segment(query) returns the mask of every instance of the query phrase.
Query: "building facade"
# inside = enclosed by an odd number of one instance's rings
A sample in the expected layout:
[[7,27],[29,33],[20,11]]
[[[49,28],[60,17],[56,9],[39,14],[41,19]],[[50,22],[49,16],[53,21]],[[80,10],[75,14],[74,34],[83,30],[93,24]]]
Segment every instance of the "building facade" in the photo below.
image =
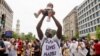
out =
[[75,37],[75,36],[78,31],[77,16],[77,7],[76,7],[64,18],[63,23],[63,29],[64,35],[68,37],[69,38]]
[[96,26],[100,25],[100,0],[84,0],[84,2],[83,3],[79,5],[78,10],[78,21],[79,35],[81,37],[86,37],[88,33],[89,35],[90,33],[91,38],[95,38],[95,36]]
[[20,20],[17,20],[16,29],[16,33],[19,34],[20,30]]
[[0,0],[0,17],[4,14],[6,16],[5,21],[5,31],[9,31],[10,30],[11,32],[12,28],[13,18],[13,11],[12,10],[6,2],[5,0]]

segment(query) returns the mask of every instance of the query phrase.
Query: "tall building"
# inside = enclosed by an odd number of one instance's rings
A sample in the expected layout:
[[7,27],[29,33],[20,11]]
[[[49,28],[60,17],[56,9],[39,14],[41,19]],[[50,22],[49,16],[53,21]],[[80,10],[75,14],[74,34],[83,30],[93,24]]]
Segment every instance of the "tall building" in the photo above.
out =
[[20,30],[20,20],[17,20],[16,29],[16,33],[19,34]]
[[75,37],[75,36],[78,31],[77,16],[77,6],[64,18],[63,23],[63,27],[64,35],[68,37],[69,38]]
[[84,0],[84,2],[83,3],[79,5],[78,10],[78,21],[79,35],[81,37],[86,37],[88,33],[89,35],[90,33],[91,38],[95,38],[95,36],[96,26],[100,25],[100,0]]
[[4,15],[6,16],[5,21],[5,27],[4,31],[7,31],[12,30],[13,17],[13,11],[12,10],[6,2],[5,0],[0,0],[0,16],[1,18],[3,14]]

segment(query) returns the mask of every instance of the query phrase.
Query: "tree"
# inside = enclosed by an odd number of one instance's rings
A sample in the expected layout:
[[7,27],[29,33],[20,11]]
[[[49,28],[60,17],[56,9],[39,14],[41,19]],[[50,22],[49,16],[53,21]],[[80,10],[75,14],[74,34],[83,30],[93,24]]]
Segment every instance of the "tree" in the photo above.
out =
[[96,29],[96,38],[100,40],[100,26],[97,26]]
[[13,38],[17,39],[19,36],[17,33],[13,32],[12,37]]
[[76,32],[75,34],[75,38],[78,39],[79,39],[79,32]]
[[25,35],[25,33],[21,33],[20,37],[21,37],[22,40],[26,40]]
[[68,37],[63,35],[62,36],[62,40],[65,41],[69,38]]
[[87,35],[87,39],[90,40],[91,38],[89,32]]
[[37,39],[36,38],[35,34],[34,36],[30,31],[29,33],[25,35],[25,40],[29,40],[29,41]]

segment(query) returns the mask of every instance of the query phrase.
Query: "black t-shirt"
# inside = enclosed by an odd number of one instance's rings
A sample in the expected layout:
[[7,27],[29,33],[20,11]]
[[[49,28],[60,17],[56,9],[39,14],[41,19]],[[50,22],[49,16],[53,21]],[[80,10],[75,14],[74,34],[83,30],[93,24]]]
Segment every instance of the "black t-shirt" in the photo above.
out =
[[[1,40],[0,41],[0,46],[1,48],[5,48],[4,42]],[[5,50],[1,50],[3,51],[0,51],[0,55],[4,54]]]

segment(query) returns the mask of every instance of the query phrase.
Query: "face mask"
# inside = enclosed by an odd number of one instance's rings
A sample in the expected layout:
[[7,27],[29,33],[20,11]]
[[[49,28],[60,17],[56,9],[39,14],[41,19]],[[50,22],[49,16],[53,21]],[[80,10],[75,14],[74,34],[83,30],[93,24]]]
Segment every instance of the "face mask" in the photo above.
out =
[[75,43],[75,40],[73,40],[73,43]]

